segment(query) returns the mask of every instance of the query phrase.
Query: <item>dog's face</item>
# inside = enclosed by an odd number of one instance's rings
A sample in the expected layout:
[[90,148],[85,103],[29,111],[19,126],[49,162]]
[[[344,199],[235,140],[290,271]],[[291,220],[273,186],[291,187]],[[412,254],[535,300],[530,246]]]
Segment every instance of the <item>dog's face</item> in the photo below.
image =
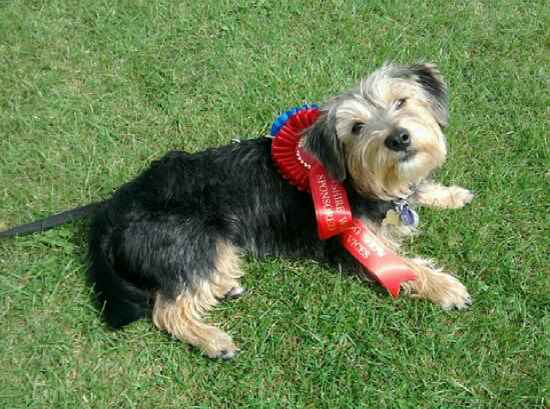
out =
[[406,66],[392,64],[384,66],[359,83],[357,87],[328,101],[321,109],[320,117],[307,132],[304,145],[322,162],[333,177],[340,181],[349,178],[355,190],[359,193],[387,200],[409,196],[412,187],[445,161],[447,149],[443,131],[448,121],[446,87],[436,66],[425,64]]

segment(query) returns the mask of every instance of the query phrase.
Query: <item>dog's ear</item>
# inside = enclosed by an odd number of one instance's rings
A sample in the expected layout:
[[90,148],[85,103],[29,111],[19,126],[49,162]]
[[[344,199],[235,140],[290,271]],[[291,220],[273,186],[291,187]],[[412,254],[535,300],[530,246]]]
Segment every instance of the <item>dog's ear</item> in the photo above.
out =
[[305,140],[305,148],[313,154],[326,168],[330,176],[340,182],[346,178],[346,168],[344,155],[344,151],[342,143],[338,138],[336,130],[336,121],[334,113],[327,111],[322,111],[316,122],[306,131],[307,133]]
[[441,127],[444,128],[448,126],[448,105],[447,88],[443,78],[435,64],[417,64],[409,67],[410,71],[414,76],[416,81],[424,90],[430,99],[432,112],[435,118]]

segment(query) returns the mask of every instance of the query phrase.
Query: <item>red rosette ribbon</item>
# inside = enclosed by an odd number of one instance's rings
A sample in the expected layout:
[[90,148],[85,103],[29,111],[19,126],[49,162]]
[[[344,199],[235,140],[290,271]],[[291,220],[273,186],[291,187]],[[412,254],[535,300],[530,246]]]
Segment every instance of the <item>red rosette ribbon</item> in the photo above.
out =
[[315,122],[319,115],[319,108],[308,108],[301,110],[290,116],[277,132],[273,139],[271,151],[272,158],[283,177],[303,192],[308,190],[308,177],[309,171],[312,165],[316,160],[300,146],[300,142],[303,132]]
[[416,276],[404,260],[395,254],[359,219],[353,218],[346,191],[342,184],[331,177],[320,162],[301,147],[300,142],[305,130],[314,124],[319,115],[319,108],[307,106],[293,111],[286,121],[278,119],[277,129],[272,144],[272,158],[282,176],[301,191],[310,191],[313,200],[319,238],[324,240],[337,235],[343,247],[361,263],[367,270],[394,298],[398,297],[401,282],[415,280]]

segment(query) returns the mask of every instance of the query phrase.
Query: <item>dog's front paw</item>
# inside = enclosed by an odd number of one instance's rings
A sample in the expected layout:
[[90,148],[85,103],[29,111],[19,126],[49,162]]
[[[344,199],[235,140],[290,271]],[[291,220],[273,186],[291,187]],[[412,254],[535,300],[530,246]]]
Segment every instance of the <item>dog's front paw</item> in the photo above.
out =
[[208,357],[213,358],[217,358],[227,360],[234,358],[238,354],[240,350],[237,348],[232,339],[228,334],[216,328],[212,328],[209,332],[207,336],[199,346]]
[[468,190],[456,185],[447,187],[436,183],[427,183],[419,185],[414,197],[413,198],[419,204],[431,207],[445,209],[452,209],[461,208],[473,200],[474,194]]
[[217,358],[225,360],[229,360],[234,358],[240,351],[239,349],[234,346],[236,345],[232,345],[232,346],[226,349],[223,349],[219,351],[214,355],[213,356],[209,355],[210,358]]
[[234,287],[229,290],[225,295],[223,299],[228,300],[239,298],[243,296],[246,292],[246,288],[238,286],[239,287]]
[[448,208],[461,208],[472,201],[475,195],[470,191],[461,187],[457,186],[450,186],[448,192],[448,199],[445,204],[446,204]]
[[460,310],[468,308],[472,303],[471,297],[466,288],[459,280],[452,276],[444,273],[439,284],[432,300],[441,306],[445,310],[455,309],[455,308]]

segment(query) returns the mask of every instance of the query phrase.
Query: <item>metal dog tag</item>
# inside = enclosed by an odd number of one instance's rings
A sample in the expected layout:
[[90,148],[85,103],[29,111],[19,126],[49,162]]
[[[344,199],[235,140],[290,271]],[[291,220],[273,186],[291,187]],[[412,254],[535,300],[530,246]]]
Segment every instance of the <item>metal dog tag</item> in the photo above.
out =
[[416,227],[419,222],[419,217],[417,213],[412,209],[411,209],[406,201],[401,201],[396,203],[395,209],[398,213],[401,221],[404,225]]

